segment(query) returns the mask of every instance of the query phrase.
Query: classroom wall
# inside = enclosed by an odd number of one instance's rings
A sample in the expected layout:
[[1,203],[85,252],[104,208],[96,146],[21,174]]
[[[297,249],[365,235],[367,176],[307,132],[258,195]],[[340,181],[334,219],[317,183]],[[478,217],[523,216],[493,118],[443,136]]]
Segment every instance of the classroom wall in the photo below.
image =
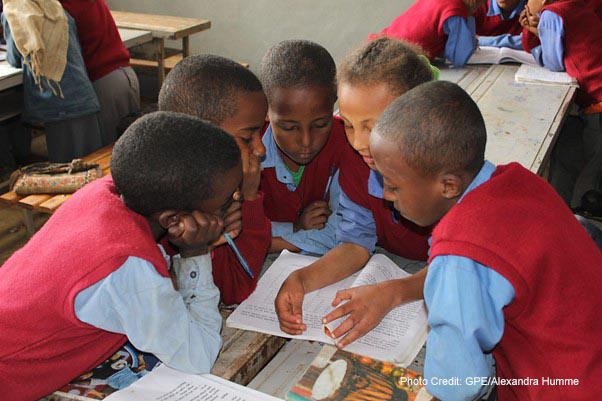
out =
[[222,0],[106,0],[110,8],[116,10],[211,19],[212,29],[191,36],[191,54],[212,53],[250,63],[252,71],[256,71],[265,50],[272,45],[284,39],[306,39],[316,41],[328,49],[337,61],[351,48],[362,41],[369,32],[378,32],[396,16],[413,4],[412,0],[254,0],[248,1]]

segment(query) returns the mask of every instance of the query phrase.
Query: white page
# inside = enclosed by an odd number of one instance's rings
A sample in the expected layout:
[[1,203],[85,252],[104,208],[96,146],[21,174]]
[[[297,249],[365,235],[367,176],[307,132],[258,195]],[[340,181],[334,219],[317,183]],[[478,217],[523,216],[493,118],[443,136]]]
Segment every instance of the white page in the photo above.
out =
[[280,399],[234,383],[210,374],[197,375],[180,372],[161,364],[139,380],[124,389],[114,393],[105,398],[106,401],[188,401],[209,400],[232,401],[276,401]]
[[577,84],[577,80],[569,75],[565,72],[554,72],[544,67],[528,65],[522,65],[516,73],[514,78],[518,82],[547,83],[558,84],[575,85]]
[[525,51],[502,47],[502,48],[486,46],[481,46],[475,50],[467,62],[467,64],[498,64],[506,62],[517,62],[525,64],[531,64],[535,65],[537,64],[533,56]]

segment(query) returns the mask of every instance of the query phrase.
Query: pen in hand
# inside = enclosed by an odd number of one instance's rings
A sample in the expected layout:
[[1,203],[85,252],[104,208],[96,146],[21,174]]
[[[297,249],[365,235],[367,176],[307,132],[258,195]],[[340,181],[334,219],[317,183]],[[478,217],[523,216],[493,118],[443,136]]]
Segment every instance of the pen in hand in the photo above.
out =
[[333,177],[335,175],[336,169],[334,164],[331,164],[329,172],[329,174],[322,200],[325,201],[328,199],[329,195],[330,188],[332,183]]
[[250,278],[254,278],[254,275],[247,262],[236,245],[229,233],[223,233],[224,237],[234,253],[237,259],[243,268],[246,273]]

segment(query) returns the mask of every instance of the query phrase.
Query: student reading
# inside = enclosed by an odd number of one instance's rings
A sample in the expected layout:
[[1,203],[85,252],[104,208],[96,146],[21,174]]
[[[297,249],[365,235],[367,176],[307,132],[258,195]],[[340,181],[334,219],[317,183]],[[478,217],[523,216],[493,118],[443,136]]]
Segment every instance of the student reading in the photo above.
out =
[[235,139],[241,153],[243,176],[241,191],[244,200],[242,204],[242,229],[235,242],[254,274],[254,278],[250,278],[241,267],[230,246],[217,246],[212,253],[213,274],[214,280],[220,291],[222,301],[227,304],[237,304],[247,298],[254,289],[271,241],[270,222],[265,216],[263,204],[264,194],[258,190],[260,178],[260,160],[265,154],[265,148],[261,140],[261,130],[264,124],[268,106],[260,81],[252,72],[235,61],[215,55],[197,55],[184,58],[167,76],[160,90],[158,104],[159,110],[178,112],[198,117],[216,124]]
[[265,192],[264,205],[266,213],[272,222],[272,241],[271,252],[278,252],[285,249],[295,252],[301,251],[314,254],[324,254],[336,245],[335,236],[339,191],[339,163],[347,145],[342,120],[332,115],[336,98],[336,65],[331,55],[319,44],[305,40],[287,40],[270,47],[262,59],[259,75],[268,99],[268,113],[269,125],[262,136],[267,153],[261,163],[262,168],[261,189]]
[[[34,400],[48,394],[104,361],[128,340],[139,350],[152,353],[169,366],[186,372],[208,373],[221,347],[220,330],[223,321],[218,310],[219,293],[211,277],[210,243],[238,223],[223,218],[238,190],[242,177],[240,153],[233,139],[218,128],[199,119],[175,113],[157,112],[146,115],[131,125],[115,145],[111,163],[111,175],[90,183],[73,195],[48,221],[23,248],[12,255],[0,269],[0,387],[11,400]],[[155,241],[166,234],[181,253],[170,260]],[[170,279],[169,263],[175,280]]]
[[476,30],[479,46],[509,47],[515,49],[522,49],[521,37],[522,27],[519,21],[519,17],[524,9],[527,2],[526,0],[487,0],[481,7],[477,8],[474,14]]
[[[588,235],[549,184],[516,163],[496,167],[484,159],[486,139],[485,123],[476,104],[458,85],[446,82],[433,82],[421,85],[405,93],[384,111],[371,136],[370,143],[377,168],[384,177],[385,195],[404,216],[422,226],[437,224],[432,233],[428,272],[424,289],[424,297],[428,307],[430,331],[427,342],[424,374],[429,392],[441,400],[477,399],[486,388],[479,383],[467,379],[492,375],[492,355],[495,360],[497,377],[505,379],[539,378],[539,385],[502,385],[497,387],[499,400],[593,400],[601,393],[602,322],[598,319],[602,296],[598,285],[602,282],[602,255]],[[378,299],[365,313],[382,305],[394,306],[396,294],[383,283],[376,285]],[[577,378],[580,385],[570,386],[546,385],[541,379]],[[432,378],[459,378],[459,385],[444,385]],[[351,291],[358,294],[369,289],[361,287]]]

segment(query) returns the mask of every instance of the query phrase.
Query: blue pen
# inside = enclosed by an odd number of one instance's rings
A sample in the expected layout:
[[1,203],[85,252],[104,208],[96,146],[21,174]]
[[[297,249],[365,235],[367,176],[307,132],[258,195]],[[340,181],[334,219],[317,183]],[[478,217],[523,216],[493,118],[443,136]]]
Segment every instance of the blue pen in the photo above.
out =
[[224,237],[229,245],[233,251],[236,257],[248,276],[251,278],[254,278],[254,275],[247,262],[231,237],[228,233],[224,233]]
[[322,199],[324,202],[328,199],[330,188],[332,183],[333,177],[336,171],[335,165],[331,164],[329,172],[329,176]]

